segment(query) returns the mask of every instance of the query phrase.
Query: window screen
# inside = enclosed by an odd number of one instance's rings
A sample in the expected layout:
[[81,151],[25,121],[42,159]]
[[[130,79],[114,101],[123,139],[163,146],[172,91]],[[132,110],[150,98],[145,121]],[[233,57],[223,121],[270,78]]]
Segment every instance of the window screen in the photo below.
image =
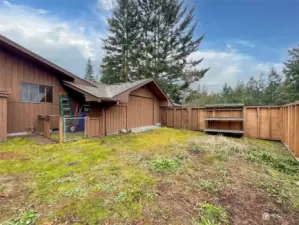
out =
[[53,87],[35,84],[25,83],[21,83],[21,101],[24,102],[36,102],[34,103],[41,102],[47,102],[52,103],[53,101]]

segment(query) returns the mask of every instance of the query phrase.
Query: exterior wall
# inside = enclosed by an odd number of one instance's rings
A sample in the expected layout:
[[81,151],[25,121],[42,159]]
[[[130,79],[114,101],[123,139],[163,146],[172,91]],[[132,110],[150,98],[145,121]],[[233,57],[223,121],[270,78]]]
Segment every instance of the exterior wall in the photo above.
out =
[[[10,95],[8,99],[8,133],[16,133],[29,131],[30,126],[34,126],[37,129],[39,129],[38,119],[38,115],[60,115],[59,104],[59,92],[65,91],[60,82],[55,75],[50,73],[26,60],[20,57],[14,55],[0,48],[0,90],[6,90]],[[20,99],[20,92],[21,82],[26,82],[36,84],[52,86],[53,88],[53,103],[23,103]]]
[[110,134],[118,133],[122,129],[127,129],[134,128],[140,126],[152,125],[156,123],[160,122],[160,116],[159,101],[149,89],[145,88],[140,88],[130,93],[129,100],[128,104],[119,104],[109,105],[104,103],[92,104],[88,115],[91,119],[100,118],[100,128],[98,131],[93,125],[91,133],[93,137],[96,133],[101,136],[105,134],[109,135]]
[[128,108],[128,128],[132,128],[149,125],[153,125],[158,122],[160,122],[159,107],[159,101],[155,96],[148,88],[144,87],[142,87],[130,93],[129,97]]

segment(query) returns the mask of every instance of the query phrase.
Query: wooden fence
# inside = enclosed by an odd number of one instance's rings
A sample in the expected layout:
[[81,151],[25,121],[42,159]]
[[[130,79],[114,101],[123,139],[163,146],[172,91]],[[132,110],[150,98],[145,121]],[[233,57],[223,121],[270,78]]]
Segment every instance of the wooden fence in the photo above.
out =
[[[288,148],[292,152],[294,156],[299,157],[299,101],[294,103],[281,106],[259,106],[245,107],[243,112],[244,118],[244,137],[272,140],[282,141]],[[210,112],[206,112],[205,108],[190,108],[182,107],[168,108],[162,107],[160,110],[160,120],[162,125],[178,129],[185,129],[197,131],[203,131],[205,128],[205,117],[209,117]],[[86,137],[98,137],[107,135],[117,133],[123,128],[127,129],[128,124],[126,107],[119,105],[110,108],[107,110],[103,110],[102,114],[95,117],[86,117]],[[48,118],[43,118],[43,127],[45,136],[50,136],[49,130],[51,122]],[[220,113],[229,113],[221,117],[242,116],[233,112],[217,112]],[[59,117],[59,127],[63,126]],[[220,115],[211,115],[215,117]],[[58,131],[62,131],[61,127]],[[61,132],[59,132],[61,137]]]
[[[244,107],[243,116],[244,114],[244,136],[250,138],[281,141],[287,146],[294,156],[299,157],[299,100],[297,102],[281,106],[260,106]],[[181,108],[175,107],[177,108],[160,108],[161,124],[164,126],[180,129],[186,129],[190,130],[201,131],[205,129],[205,122],[206,112],[204,108],[187,108],[183,107]]]
[[201,131],[204,129],[205,125],[205,109],[203,108],[160,108],[160,112],[161,124],[168,127],[171,127],[179,129],[185,129]]

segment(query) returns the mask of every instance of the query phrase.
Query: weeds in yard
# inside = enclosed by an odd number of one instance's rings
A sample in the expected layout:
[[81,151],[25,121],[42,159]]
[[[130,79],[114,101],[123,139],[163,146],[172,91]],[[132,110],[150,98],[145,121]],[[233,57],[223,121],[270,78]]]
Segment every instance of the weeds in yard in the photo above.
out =
[[220,190],[223,188],[221,187],[220,183],[212,180],[202,180],[199,182],[199,186],[202,190],[207,191],[213,194],[217,194],[218,195]]
[[4,223],[4,225],[31,225],[35,224],[37,216],[37,213],[32,209],[26,212],[21,216],[10,220]]
[[150,167],[153,171],[157,172],[172,173],[176,172],[180,169],[181,165],[180,161],[176,159],[159,158],[161,159],[152,160],[150,163]]
[[203,203],[198,205],[199,209],[200,223],[199,221],[198,225],[228,225],[229,223],[228,216],[225,210],[218,206],[211,204],[207,203]]
[[281,154],[277,154],[268,151],[263,148],[259,147],[253,147],[248,153],[246,157],[247,160],[253,162],[266,164],[282,172],[289,173],[298,173],[299,171],[299,162],[294,160],[293,159],[289,157],[285,157],[285,156]]
[[205,155],[205,160],[209,163],[213,163],[214,161],[225,160],[231,155],[236,153],[241,152],[246,148],[246,146],[235,141],[231,138],[227,138],[222,136],[204,136],[196,138],[191,138],[189,141],[190,145],[192,146],[191,150],[196,151],[201,151],[207,153],[206,157]]
[[86,197],[88,194],[88,190],[84,188],[79,188],[79,187],[77,188],[73,188],[75,189],[68,190],[64,192],[62,192],[62,195],[66,197]]

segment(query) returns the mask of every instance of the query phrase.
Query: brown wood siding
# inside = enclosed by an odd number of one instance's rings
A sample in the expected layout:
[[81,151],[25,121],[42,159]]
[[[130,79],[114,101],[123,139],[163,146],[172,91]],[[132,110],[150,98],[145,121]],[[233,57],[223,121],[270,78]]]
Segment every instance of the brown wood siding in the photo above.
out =
[[245,136],[251,138],[257,138],[275,140],[281,140],[284,132],[280,130],[283,123],[285,122],[281,118],[281,111],[284,108],[278,107],[247,107],[243,110],[245,110],[245,122],[244,120],[245,126]]
[[155,96],[148,88],[144,87],[143,87],[134,91],[129,95],[128,110],[128,129],[131,128],[141,127],[144,126],[153,125],[158,122],[160,122],[160,118],[159,101]]
[[[0,50],[0,90],[7,90],[10,94],[8,101],[8,133],[27,132],[30,126],[34,126],[37,130],[38,126],[38,120],[37,115],[41,114],[44,115],[60,115],[59,106],[59,92],[65,91],[56,75],[48,72],[33,64],[32,63],[1,49]],[[51,86],[53,87],[53,103],[23,103],[20,99],[20,92],[21,82],[24,82],[36,84]]]
[[120,132],[121,129],[126,129],[126,107],[128,106],[124,105],[114,105],[116,106],[112,106],[107,109],[106,110],[106,132],[108,135]]

